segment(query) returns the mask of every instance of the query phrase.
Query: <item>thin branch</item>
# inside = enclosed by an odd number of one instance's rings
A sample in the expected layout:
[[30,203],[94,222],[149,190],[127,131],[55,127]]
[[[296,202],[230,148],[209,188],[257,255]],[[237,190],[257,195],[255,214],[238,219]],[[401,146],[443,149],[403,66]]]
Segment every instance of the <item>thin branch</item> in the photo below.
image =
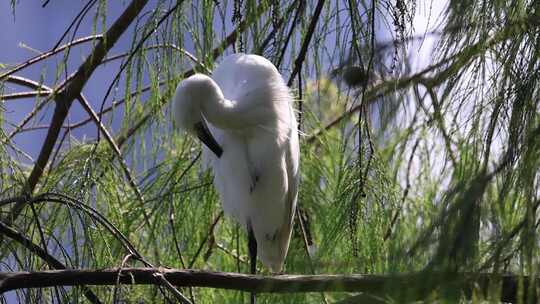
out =
[[10,70],[0,75],[0,81],[7,77],[37,62],[41,61],[50,57],[62,51],[67,48],[90,41],[98,40],[102,41],[100,40],[104,37],[101,35],[93,35],[78,39],[66,44],[59,47],[51,51],[42,54],[32,58],[27,61],[16,66]]
[[[100,117],[106,113],[107,113],[113,110],[117,107],[125,103],[126,99],[127,98],[124,98],[117,101],[113,102],[112,101],[112,105],[104,109],[100,112],[95,114],[97,114],[99,118]],[[69,126],[72,130],[80,127],[94,120],[92,119],[94,118],[90,117],[74,123],[69,125]],[[153,87],[153,85],[148,85],[148,86],[132,91],[128,96],[133,97],[145,92],[150,91]],[[166,84],[168,82],[162,80],[157,83],[158,86],[162,86]],[[120,143],[119,146],[123,146]]]
[[276,67],[280,67],[284,57],[294,30],[295,29],[300,16],[303,13],[304,9],[305,2],[304,0],[300,0],[294,17],[290,28],[285,40],[284,45],[282,49],[278,59],[276,63]]
[[[305,223],[303,218],[299,211],[301,211],[300,210],[297,205],[297,209],[295,214],[299,224],[301,232],[301,235],[307,259],[311,274],[315,275],[316,273],[311,254],[310,246],[310,242],[311,236],[308,237],[308,232],[306,228],[306,223]],[[321,297],[322,301],[324,304],[328,304],[328,301],[324,292],[321,292]]]
[[249,25],[254,22],[258,20],[258,19],[269,7],[262,5],[258,5],[256,13],[253,15],[249,15],[244,19],[239,22],[237,27],[215,48],[213,49],[212,53],[212,57],[215,61],[219,56],[223,54],[223,51],[233,44],[234,44],[240,34],[246,30]]
[[84,203],[66,195],[58,193],[44,193],[34,198],[21,200],[18,196],[17,198],[4,200],[0,206],[1,207],[10,203],[24,204],[47,203],[58,203],[81,211],[87,214],[94,220],[99,223],[110,232],[110,234],[116,238],[128,252],[137,257],[148,266],[151,265],[145,261],[127,237],[122,234],[108,219],[92,207]]
[[191,301],[188,299],[176,289],[174,285],[172,284],[166,279],[165,278],[163,274],[159,272],[157,272],[153,275],[160,281],[160,283],[164,286],[182,303],[187,304],[191,304]]
[[50,95],[50,92],[44,91],[29,91],[25,92],[22,92],[0,95],[0,101],[14,100],[17,99],[24,99],[32,97],[41,97]]
[[193,267],[202,250],[202,249],[207,242],[207,241],[214,232],[214,230],[216,226],[222,218],[223,216],[223,211],[221,211],[216,217],[211,225],[209,230],[205,237],[198,248],[198,249],[189,264],[188,267],[189,268]]
[[[290,5],[289,6],[286,11],[275,24],[273,27],[272,31],[269,33],[260,46],[254,53],[257,54],[262,55],[264,52],[266,48],[273,38],[275,41],[275,37],[280,29],[281,29],[283,25],[286,20],[288,22],[287,18],[292,11],[295,6],[296,2],[300,1],[299,0],[295,0],[295,2]],[[280,65],[276,65],[277,68]],[[278,4],[278,2],[275,3]]]
[[[23,86],[32,88],[40,92],[45,92],[48,96],[53,92],[52,88],[45,85],[29,79],[23,77],[17,76],[7,76],[6,82],[8,82]],[[36,105],[32,110],[15,128],[7,137],[4,142],[5,143],[13,138],[43,107],[47,104],[49,100],[43,100]]]
[[451,139],[446,129],[443,114],[441,107],[442,106],[439,102],[437,94],[434,91],[432,87],[420,81],[424,86],[428,93],[431,99],[434,109],[433,113],[433,117],[436,123],[438,128],[441,133],[445,143],[445,147],[452,163],[452,165],[455,169],[457,166],[457,160],[453,153],[451,143]]
[[[534,288],[540,288],[540,278],[503,274],[477,273],[444,273],[440,272],[399,274],[400,275],[283,275],[271,276],[251,275],[227,272],[213,272],[187,269],[183,270],[158,268],[121,268],[112,268],[99,270],[56,270],[29,272],[0,272],[0,293],[23,288],[40,288],[56,286],[99,285],[115,285],[118,280],[121,284],[134,285],[161,285],[162,283],[155,275],[160,274],[175,287],[204,287],[263,293],[333,292],[360,292],[376,296],[390,297],[395,299],[420,300],[432,296],[437,287],[443,292],[445,287],[461,291],[461,293],[470,298],[473,294],[486,293],[498,284],[501,288],[500,300],[504,302],[535,302],[538,298]],[[427,283],[418,288],[418,281]],[[519,292],[524,290],[529,292]]]
[[287,83],[287,86],[291,86],[295,77],[300,71],[302,64],[306,57],[309,45],[313,36],[314,32],[325,2],[325,0],[319,0],[315,9],[314,15],[311,19],[311,22],[308,28],[307,33],[302,45],[301,49],[297,58],[295,61],[295,65],[293,70]]
[[394,227],[397,222],[399,216],[402,212],[404,208],[405,202],[411,187],[410,178],[410,174],[416,150],[420,142],[420,138],[418,138],[413,146],[408,162],[407,168],[406,183],[405,188],[402,195],[401,202],[400,206],[394,212],[392,216],[390,224],[386,231],[385,236],[384,234],[383,240],[386,241],[390,238]]
[[[97,1],[95,0],[89,0],[83,7],[72,21],[56,44],[53,48],[53,50],[58,48],[58,47],[62,41],[68,34],[75,25],[77,22],[77,28],[80,24],[80,23],[86,15],[90,9]],[[73,32],[75,32],[76,34],[77,29]]]
[[136,257],[132,254],[127,254],[123,259],[119,268],[119,271],[116,283],[114,287],[112,301],[112,303],[118,303],[118,292],[120,284],[119,281],[120,274],[122,270],[125,266],[127,262],[131,259],[135,258]]
[[[206,72],[206,73],[210,74],[211,72],[207,66],[192,54],[186,50],[173,44],[156,44],[158,45],[153,45],[143,48],[144,51],[149,50],[163,48],[169,48],[179,52],[187,57]],[[103,60],[102,64],[122,58],[129,57],[132,52],[123,53],[108,57]]]

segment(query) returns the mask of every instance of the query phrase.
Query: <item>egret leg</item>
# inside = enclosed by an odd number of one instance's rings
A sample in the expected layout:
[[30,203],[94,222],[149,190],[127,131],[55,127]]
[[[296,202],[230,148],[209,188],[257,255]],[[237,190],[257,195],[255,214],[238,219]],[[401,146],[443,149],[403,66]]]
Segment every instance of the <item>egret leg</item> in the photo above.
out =
[[[256,274],[256,270],[257,248],[257,244],[251,225],[248,225],[248,247],[250,259],[250,270],[251,274]],[[255,304],[255,292],[251,292],[251,304]]]

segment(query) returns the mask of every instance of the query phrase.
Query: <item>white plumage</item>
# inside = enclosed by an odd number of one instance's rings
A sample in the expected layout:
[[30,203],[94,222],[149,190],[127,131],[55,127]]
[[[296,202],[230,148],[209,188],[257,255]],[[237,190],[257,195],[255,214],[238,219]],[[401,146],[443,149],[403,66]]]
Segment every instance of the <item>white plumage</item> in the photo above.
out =
[[[203,153],[213,170],[214,176],[214,184],[220,196],[224,211],[247,229],[251,228],[257,244],[259,257],[262,263],[276,272],[280,272],[288,250],[297,198],[299,175],[299,149],[298,134],[294,112],[292,106],[293,100],[280,74],[271,62],[261,56],[241,54],[227,56],[214,71],[211,77],[200,74],[193,75],[180,83],[176,91],[174,107],[176,123],[181,128],[197,136],[204,142]],[[206,124],[211,134],[204,131]]]

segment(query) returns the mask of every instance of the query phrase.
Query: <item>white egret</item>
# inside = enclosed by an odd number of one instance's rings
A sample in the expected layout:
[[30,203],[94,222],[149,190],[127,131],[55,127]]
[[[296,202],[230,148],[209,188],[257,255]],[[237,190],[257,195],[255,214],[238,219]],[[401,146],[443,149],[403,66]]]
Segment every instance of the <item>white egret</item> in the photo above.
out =
[[299,142],[295,116],[292,105],[293,101],[288,88],[274,65],[264,57],[244,54],[235,54],[226,57],[213,72],[211,77],[201,74],[196,74],[182,81],[177,87],[174,99],[174,115],[178,127],[198,137],[203,143],[203,153],[213,170],[214,176],[214,184],[219,194],[225,213],[233,217],[248,233],[248,243],[252,273],[256,272],[256,256],[274,272],[280,272],[287,254],[296,204],[299,179]]

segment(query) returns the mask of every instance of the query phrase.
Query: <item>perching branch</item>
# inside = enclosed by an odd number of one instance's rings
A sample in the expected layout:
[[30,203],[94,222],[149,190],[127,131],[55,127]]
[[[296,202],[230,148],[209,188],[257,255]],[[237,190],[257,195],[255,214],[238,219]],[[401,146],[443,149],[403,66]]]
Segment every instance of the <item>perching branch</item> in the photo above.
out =
[[[420,300],[432,295],[433,291],[440,291],[444,293],[445,287],[455,290],[470,298],[473,294],[483,296],[493,287],[501,286],[500,300],[504,302],[536,302],[538,298],[534,288],[529,288],[530,283],[535,280],[536,288],[540,287],[539,280],[531,277],[481,273],[415,273],[395,275],[286,275],[269,276],[251,275],[227,272],[217,272],[155,268],[113,268],[100,270],[56,270],[32,272],[0,272],[0,293],[23,288],[40,288],[56,286],[99,285],[114,285],[118,283],[129,285],[160,285],[161,281],[155,275],[161,275],[175,287],[205,287],[262,293],[325,292],[360,292],[376,296],[383,296],[397,299]],[[417,284],[421,281],[426,283]]]

